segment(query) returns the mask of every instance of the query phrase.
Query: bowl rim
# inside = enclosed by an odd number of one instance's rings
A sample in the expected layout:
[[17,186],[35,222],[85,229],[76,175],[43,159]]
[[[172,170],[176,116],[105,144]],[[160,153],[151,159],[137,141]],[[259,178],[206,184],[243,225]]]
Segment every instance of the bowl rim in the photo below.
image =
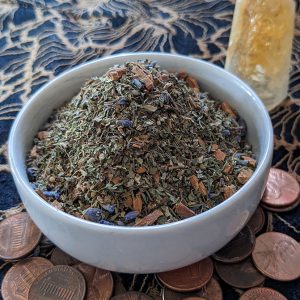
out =
[[[14,180],[24,187],[26,192],[34,199],[39,200],[42,207],[55,215],[59,219],[77,226],[89,227],[92,231],[108,230],[112,233],[116,232],[121,233],[152,233],[157,232],[158,228],[161,231],[175,229],[179,226],[181,227],[190,226],[211,217],[211,215],[220,215],[223,209],[228,207],[246,194],[248,187],[255,184],[262,176],[266,168],[268,168],[272,158],[273,150],[273,129],[269,114],[263,103],[254,91],[244,82],[234,75],[222,68],[216,65],[198,58],[195,58],[183,55],[157,52],[137,52],[133,53],[123,53],[96,59],[79,65],[63,72],[59,76],[55,77],[33,94],[18,114],[13,124],[9,135],[8,146],[8,158],[9,164]],[[146,56],[151,56],[151,59],[158,58],[171,57],[175,59],[189,60],[197,64],[201,64],[222,73],[230,79],[230,81],[235,81],[241,89],[243,89],[249,94],[251,101],[257,104],[263,119],[263,123],[267,141],[266,151],[261,156],[260,162],[249,180],[241,188],[225,201],[210,209],[202,213],[186,219],[166,224],[141,227],[110,225],[101,224],[93,222],[80,218],[59,210],[50,204],[42,198],[33,190],[27,177],[22,175],[19,171],[19,168],[16,163],[15,153],[13,150],[18,142],[14,139],[22,120],[31,106],[33,105],[49,86],[61,80],[69,74],[97,63],[110,60],[116,57],[127,59],[139,59]],[[22,165],[24,169],[26,174],[26,165]]]

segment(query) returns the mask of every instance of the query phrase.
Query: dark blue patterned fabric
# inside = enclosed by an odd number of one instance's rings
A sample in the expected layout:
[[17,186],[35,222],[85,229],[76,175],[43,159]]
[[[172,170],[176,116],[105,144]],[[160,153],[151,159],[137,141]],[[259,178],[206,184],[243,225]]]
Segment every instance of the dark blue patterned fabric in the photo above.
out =
[[[0,4],[0,155],[0,211],[16,206],[20,201],[11,176],[7,162],[7,138],[14,119],[24,103],[44,84],[62,72],[84,62],[104,56],[122,52],[153,51],[178,53],[205,59],[223,67],[230,30],[235,0],[107,0],[103,1],[93,0],[2,0]],[[300,47],[300,16],[297,15],[293,55],[289,99],[272,112],[275,137],[275,147],[273,165],[293,173],[300,180],[300,149],[299,145],[300,133],[299,118],[300,102]],[[273,216],[274,230],[286,233],[300,241],[300,206],[295,211]],[[287,283],[281,283],[266,279],[265,285],[276,289],[281,292],[289,299],[300,300],[300,280]],[[239,294],[223,283],[224,299],[237,299]],[[146,276],[138,275],[134,286],[135,290],[139,290]],[[133,275],[122,275],[127,288],[132,285]],[[4,273],[9,266],[0,271],[0,283]],[[151,282],[154,278],[148,275],[146,282]]]

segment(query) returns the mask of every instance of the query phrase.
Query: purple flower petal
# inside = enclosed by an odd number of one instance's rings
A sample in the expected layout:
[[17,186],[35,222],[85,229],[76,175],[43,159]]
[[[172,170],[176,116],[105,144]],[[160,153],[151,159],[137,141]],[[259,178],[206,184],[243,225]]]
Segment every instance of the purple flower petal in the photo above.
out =
[[37,170],[33,168],[28,168],[27,171],[28,176],[32,178],[36,177],[36,174]]
[[115,224],[111,222],[105,220],[101,220],[97,223],[105,225],[110,225],[115,226]]
[[106,205],[102,205],[102,208],[107,211],[111,214],[115,212],[115,209],[116,205],[114,204],[104,204]]
[[143,88],[143,84],[140,80],[136,79],[134,79],[133,78],[132,83],[136,88],[141,89]]
[[43,191],[43,193],[46,197],[50,197],[55,199],[59,199],[60,195],[61,194],[57,191]]
[[99,222],[102,218],[102,210],[99,208],[88,208],[84,213],[84,217],[89,220],[95,222]]
[[130,120],[125,119],[123,120],[119,120],[117,121],[117,125],[125,127],[131,127],[133,126],[133,122]]
[[136,219],[136,218],[139,214],[139,212],[137,211],[130,211],[132,212],[127,212],[129,213],[125,214],[125,222],[128,222]]
[[129,103],[127,98],[123,97],[120,97],[117,102],[119,105],[124,105],[125,106],[129,104],[127,103]]

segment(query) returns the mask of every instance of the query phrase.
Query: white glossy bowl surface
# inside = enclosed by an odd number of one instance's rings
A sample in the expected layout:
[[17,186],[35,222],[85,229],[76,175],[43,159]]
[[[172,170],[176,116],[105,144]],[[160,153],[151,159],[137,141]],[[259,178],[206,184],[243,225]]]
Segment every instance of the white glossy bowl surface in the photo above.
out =
[[[164,271],[184,266],[202,259],[210,255],[222,247],[238,233],[252,215],[260,200],[265,184],[271,162],[273,146],[273,131],[268,113],[260,100],[250,88],[236,77],[216,66],[200,60],[178,55],[155,53],[135,53],[118,55],[97,60],[84,64],[62,74],[44,86],[35,94],[31,98],[19,114],[10,133],[9,146],[9,158],[11,170],[18,190],[22,200],[28,212],[36,224],[46,236],[62,249],[79,260],[95,266],[114,271],[134,273],[148,273]],[[248,125],[248,136],[258,158],[258,166],[252,178],[236,193],[226,201],[214,208],[200,215],[175,223],[144,228],[135,228],[101,225],[83,220],[64,213],[53,207],[38,196],[31,187],[26,174],[25,157],[32,144],[33,137],[51,114],[53,110],[72,98],[79,90],[81,85],[90,77],[103,74],[113,65],[145,58],[156,60],[161,67],[171,71],[183,69],[199,81],[201,90],[210,92],[213,97],[226,101],[235,108]]]

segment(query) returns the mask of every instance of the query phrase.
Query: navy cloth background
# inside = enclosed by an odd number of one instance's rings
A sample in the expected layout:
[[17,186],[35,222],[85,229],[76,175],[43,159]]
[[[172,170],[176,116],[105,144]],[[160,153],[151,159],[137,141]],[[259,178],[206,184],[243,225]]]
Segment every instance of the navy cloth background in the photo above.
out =
[[[153,51],[178,53],[205,59],[221,66],[224,65],[234,6],[234,0],[139,0],[132,1],[62,0],[2,0],[0,4],[0,175],[0,216],[8,209],[17,205],[20,201],[11,176],[7,160],[7,140],[10,128],[18,112],[34,92],[54,77],[78,64],[100,57],[122,52]],[[300,16],[297,14],[294,45],[293,50],[290,90],[288,99],[272,112],[272,121],[274,126],[275,142],[273,165],[288,171],[300,179],[300,149],[299,144],[300,136],[299,117],[300,97]],[[300,242],[300,207],[291,212],[273,216],[274,230],[289,234]],[[265,286],[273,287],[291,299],[300,299],[300,280],[288,283],[280,283],[267,279]],[[237,299],[237,293],[223,284],[224,299]],[[145,276],[139,274],[133,287],[138,291]],[[131,286],[133,275],[122,275],[126,285]],[[5,272],[10,266],[6,266],[0,272],[0,282]]]

